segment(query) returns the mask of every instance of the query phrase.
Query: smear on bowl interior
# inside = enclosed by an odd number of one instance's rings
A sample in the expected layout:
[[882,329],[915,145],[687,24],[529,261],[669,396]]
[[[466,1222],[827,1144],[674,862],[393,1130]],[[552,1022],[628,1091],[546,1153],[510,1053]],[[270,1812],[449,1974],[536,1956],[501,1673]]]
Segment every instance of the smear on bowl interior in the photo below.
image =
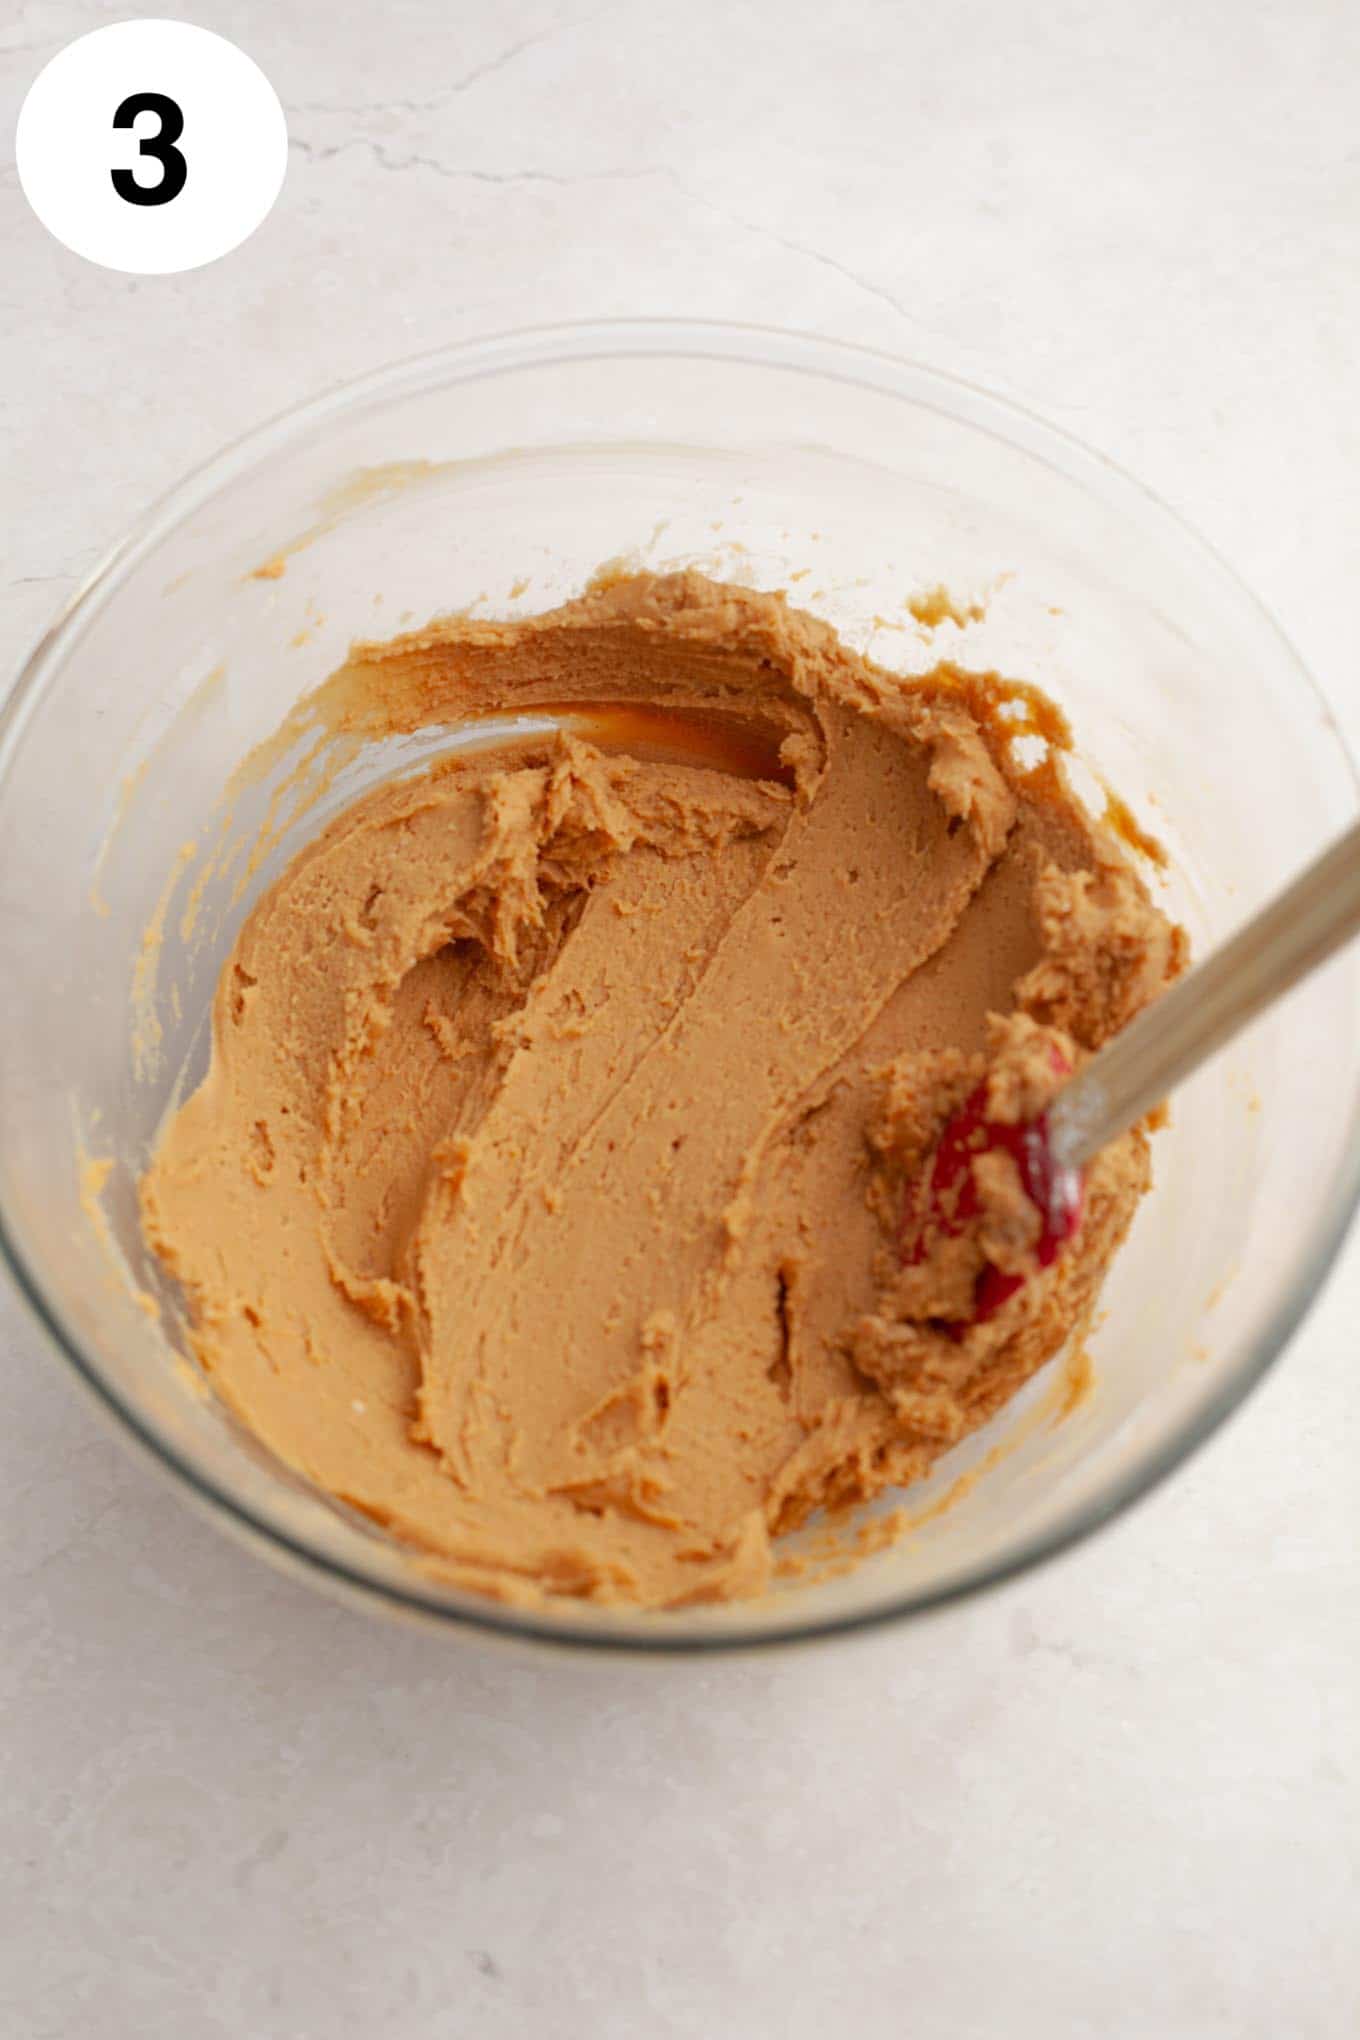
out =
[[919,1260],[903,1255],[903,1203],[949,1113],[985,1078],[997,1117],[1030,1111],[1053,1068],[1078,1063],[1160,992],[1185,962],[1185,937],[1160,914],[1119,844],[1067,788],[1061,717],[1034,689],[945,667],[914,680],[879,669],[781,597],[686,574],[603,579],[566,607],[513,623],[452,619],[354,653],[323,691],[334,730],[364,739],[550,706],[562,725],[502,749],[457,754],[363,795],[304,848],[253,909],[220,978],[209,1075],[169,1125],[141,1188],[146,1236],[187,1295],[195,1350],[221,1398],[290,1466],[419,1548],[426,1563],[475,1590],[520,1601],[568,1595],[651,1607],[755,1595],[770,1583],[779,1534],[918,1478],[1088,1325],[1107,1266],[1150,1179],[1147,1128],[1117,1141],[1094,1165],[1077,1238],[982,1324],[969,1311],[981,1263],[1023,1264],[1030,1220],[1001,1154],[987,1156],[986,1223]]

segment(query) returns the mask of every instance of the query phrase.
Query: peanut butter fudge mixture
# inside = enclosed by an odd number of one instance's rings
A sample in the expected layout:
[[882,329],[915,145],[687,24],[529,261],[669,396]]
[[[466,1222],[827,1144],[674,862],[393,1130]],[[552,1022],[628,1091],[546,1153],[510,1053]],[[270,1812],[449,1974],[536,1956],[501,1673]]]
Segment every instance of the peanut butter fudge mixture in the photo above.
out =
[[[999,1407],[1089,1319],[1104,1271],[1150,1178],[1144,1129],[1116,1141],[1092,1169],[1078,1238],[984,1323],[971,1316],[979,1270],[1024,1267],[1038,1221],[1003,1153],[979,1158],[978,1221],[908,1262],[903,1211],[947,1115],[983,1080],[996,1118],[1026,1117],[1074,1065],[1159,993],[1184,962],[1184,937],[1155,908],[1122,851],[1066,788],[1057,714],[1030,690],[945,670],[911,681],[880,670],[781,598],[687,574],[602,581],[564,608],[521,622],[449,620],[383,645],[362,645],[328,685],[341,727],[375,737],[548,704],[577,711],[566,727],[501,748],[455,755],[361,797],[298,855],[251,913],[217,988],[211,1072],[170,1125],[142,1186],[146,1233],[188,1298],[197,1355],[222,1398],[282,1460],[414,1545],[442,1572],[489,1595],[665,1605],[757,1594],[773,1576],[772,1540],[812,1515],[913,1480]],[[1022,770],[1014,735],[1042,730],[1047,760]]]

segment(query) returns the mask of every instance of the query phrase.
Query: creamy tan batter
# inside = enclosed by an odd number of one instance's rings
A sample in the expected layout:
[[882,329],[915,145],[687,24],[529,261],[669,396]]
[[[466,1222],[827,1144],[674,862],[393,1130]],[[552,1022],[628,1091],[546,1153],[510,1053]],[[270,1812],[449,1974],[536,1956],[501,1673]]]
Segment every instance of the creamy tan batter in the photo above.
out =
[[771,1539],[816,1511],[910,1481],[995,1410],[1089,1318],[1101,1277],[1149,1177],[1144,1131],[1117,1142],[1094,1167],[1079,1239],[993,1318],[957,1337],[983,1257],[1023,1264],[1032,1211],[993,1155],[981,1228],[904,1269],[902,1202],[947,1113],[986,1072],[998,1114],[1018,1115],[1044,1096],[1050,1043],[1079,1060],[1158,992],[1183,961],[1183,939],[1155,909],[1117,844],[1070,796],[1055,756],[1026,774],[1011,755],[1016,731],[1063,734],[1041,697],[946,670],[909,682],[877,669],[780,598],[685,575],[604,581],[566,608],[515,624],[453,621],[356,653],[328,688],[343,727],[372,736],[544,703],[581,710],[575,729],[440,763],[361,798],[299,855],[254,909],[220,980],[210,1075],[170,1126],[142,1188],[146,1233],[190,1300],[196,1351],[222,1397],[277,1455],[480,1591],[520,1599],[568,1595],[654,1605],[754,1594],[772,1577]]

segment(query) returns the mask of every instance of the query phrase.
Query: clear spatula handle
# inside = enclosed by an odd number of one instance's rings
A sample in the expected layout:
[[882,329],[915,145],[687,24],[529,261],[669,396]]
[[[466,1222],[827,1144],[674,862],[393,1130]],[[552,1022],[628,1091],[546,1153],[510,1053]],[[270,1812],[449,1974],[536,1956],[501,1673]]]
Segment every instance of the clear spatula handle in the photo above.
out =
[[1052,1155],[1060,1166],[1079,1167],[1155,1106],[1262,1011],[1360,932],[1360,827],[1359,823],[1206,961],[1191,970],[1099,1052],[1055,1099],[1047,1114]]

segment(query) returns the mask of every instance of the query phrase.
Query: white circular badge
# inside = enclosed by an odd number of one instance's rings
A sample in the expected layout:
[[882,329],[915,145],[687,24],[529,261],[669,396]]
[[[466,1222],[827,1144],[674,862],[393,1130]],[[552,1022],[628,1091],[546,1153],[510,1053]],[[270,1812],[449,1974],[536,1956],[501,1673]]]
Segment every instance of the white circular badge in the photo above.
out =
[[46,228],[71,251],[102,266],[134,274],[170,274],[207,264],[241,244],[267,216],[283,184],[288,150],[286,119],[274,89],[255,63],[224,37],[182,22],[149,19],[118,23],[84,35],[53,58],[34,82],[21,108],[16,135],[17,170],[27,200]]

